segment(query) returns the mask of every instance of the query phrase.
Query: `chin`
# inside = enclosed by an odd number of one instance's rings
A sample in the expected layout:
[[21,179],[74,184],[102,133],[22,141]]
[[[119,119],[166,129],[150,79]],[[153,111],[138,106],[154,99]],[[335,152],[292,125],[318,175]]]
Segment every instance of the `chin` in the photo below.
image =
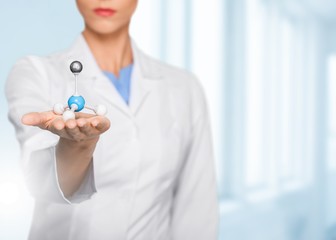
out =
[[99,23],[92,26],[89,26],[90,31],[96,33],[94,34],[103,35],[111,35],[119,33],[124,31],[128,31],[128,28],[129,24],[119,24],[113,23],[115,24],[109,23],[103,23],[99,22]]

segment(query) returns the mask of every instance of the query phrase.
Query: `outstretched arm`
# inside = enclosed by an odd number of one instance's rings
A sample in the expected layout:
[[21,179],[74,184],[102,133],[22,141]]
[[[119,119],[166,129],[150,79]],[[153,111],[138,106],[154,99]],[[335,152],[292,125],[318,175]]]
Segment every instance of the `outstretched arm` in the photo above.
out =
[[38,113],[29,113],[23,116],[22,123],[29,126],[35,126],[47,131],[54,133],[60,137],[56,147],[57,174],[61,190],[66,198],[71,197],[78,189],[82,183],[86,175],[93,157],[94,150],[99,139],[99,135],[106,131],[109,127],[110,123],[108,119],[104,117],[81,113],[76,113],[77,120],[71,119],[65,122],[60,116],[56,115],[52,112],[46,112]]
[[[8,77],[6,84],[5,92],[8,103],[8,116],[15,129],[17,138],[20,144],[21,150],[21,164],[27,186],[30,192],[35,199],[41,201],[47,201],[61,203],[67,203],[80,202],[90,198],[96,191],[94,177],[94,167],[92,156],[100,135],[109,128],[109,120],[103,117],[83,114],[78,113],[76,120],[64,122],[62,118],[50,111],[44,112],[53,107],[54,102],[50,102],[51,98],[51,88],[52,84],[48,79],[50,76],[46,73],[44,63],[39,57],[27,57],[18,61],[14,66]],[[23,116],[24,112],[29,114]]]

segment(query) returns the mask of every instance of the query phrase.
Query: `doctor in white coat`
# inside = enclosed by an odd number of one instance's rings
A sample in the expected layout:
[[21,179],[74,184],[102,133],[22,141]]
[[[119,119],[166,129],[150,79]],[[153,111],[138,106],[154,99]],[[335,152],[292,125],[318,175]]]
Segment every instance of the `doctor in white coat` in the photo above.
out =
[[[198,80],[187,71],[170,66],[148,56],[139,50],[129,33],[129,25],[138,0],[77,0],[77,5],[85,23],[85,29],[70,49],[45,57],[29,56],[17,61],[10,74],[6,86],[6,93],[9,109],[9,119],[13,123],[21,147],[23,172],[29,189],[36,201],[29,239],[36,240],[103,240],[107,239],[148,240],[217,240],[219,216],[212,140],[208,109],[203,89]],[[89,104],[105,104],[108,110],[106,117],[98,116],[87,113],[76,113],[76,120],[64,120],[50,110],[55,103],[66,101],[73,93],[75,81],[68,65],[74,60],[82,61],[84,68],[79,78],[79,90]],[[119,76],[121,69],[133,63],[129,94],[130,99],[128,105],[103,71]]]

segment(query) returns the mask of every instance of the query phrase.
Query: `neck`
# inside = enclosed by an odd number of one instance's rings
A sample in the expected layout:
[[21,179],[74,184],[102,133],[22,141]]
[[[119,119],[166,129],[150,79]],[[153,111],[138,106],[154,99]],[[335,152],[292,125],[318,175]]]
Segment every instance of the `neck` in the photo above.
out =
[[87,28],[83,31],[83,35],[88,44],[93,55],[97,63],[101,70],[111,72],[118,76],[120,69],[132,63],[133,61],[133,56],[131,46],[131,41],[127,27],[122,29],[119,31],[112,34],[107,35],[96,33]]

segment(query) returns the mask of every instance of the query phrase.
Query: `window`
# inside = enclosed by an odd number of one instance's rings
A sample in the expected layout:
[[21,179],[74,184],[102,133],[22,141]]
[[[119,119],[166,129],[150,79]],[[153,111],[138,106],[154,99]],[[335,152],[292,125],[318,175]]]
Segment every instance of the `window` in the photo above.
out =
[[[234,139],[236,133],[241,135],[240,142],[236,142],[233,150],[227,165],[233,173],[224,187],[235,187],[226,197],[230,198],[243,199],[258,196],[262,193],[278,194],[304,182],[304,174],[308,165],[305,153],[307,142],[306,138],[308,129],[306,121],[308,116],[307,86],[310,80],[305,78],[305,69],[308,64],[307,55],[312,50],[307,50],[306,42],[308,38],[301,20],[287,13],[274,2],[268,2],[257,0],[245,1],[246,17],[244,27],[237,24],[236,28],[240,27],[245,32],[235,36],[244,40],[239,47],[246,50],[240,59],[241,75],[234,75],[232,86],[238,90],[233,93],[238,95],[240,99],[231,98],[229,103],[240,110],[231,111],[242,124],[233,124],[234,130],[230,138]],[[230,54],[237,55],[241,52],[237,51]],[[239,43],[240,39],[234,39]],[[240,106],[239,101],[244,102]]]
[[258,187],[265,182],[265,168],[263,153],[263,147],[264,143],[263,134],[263,101],[265,101],[263,94],[263,85],[264,79],[263,75],[264,61],[264,54],[265,50],[264,45],[264,28],[265,16],[263,9],[258,0],[246,1],[247,7],[247,17],[246,21],[247,35],[246,41],[247,49],[247,64],[245,92],[246,96],[246,113],[245,130],[246,128],[245,161],[246,161],[244,175],[245,176],[244,185],[248,188]]

